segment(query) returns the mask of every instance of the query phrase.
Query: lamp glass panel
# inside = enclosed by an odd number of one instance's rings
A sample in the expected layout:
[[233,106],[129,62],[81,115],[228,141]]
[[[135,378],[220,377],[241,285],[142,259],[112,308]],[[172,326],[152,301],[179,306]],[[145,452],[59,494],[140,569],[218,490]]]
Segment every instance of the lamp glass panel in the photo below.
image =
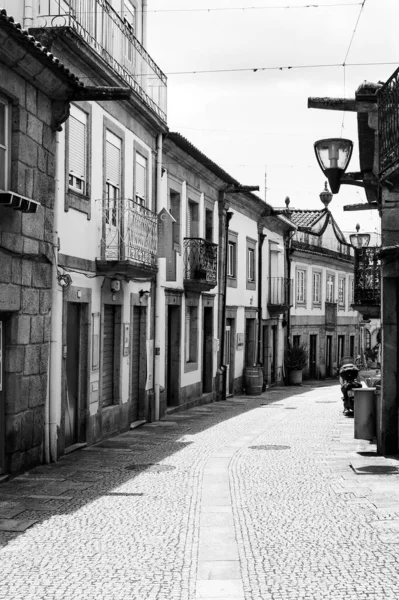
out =
[[320,161],[324,169],[337,168],[345,170],[349,162],[351,156],[353,143],[349,140],[338,138],[334,138],[332,139],[321,140],[315,144],[315,148]]
[[369,246],[368,245],[370,241],[370,234],[365,233],[363,234],[351,234],[350,237],[350,241],[353,247],[357,247],[359,247],[357,248]]

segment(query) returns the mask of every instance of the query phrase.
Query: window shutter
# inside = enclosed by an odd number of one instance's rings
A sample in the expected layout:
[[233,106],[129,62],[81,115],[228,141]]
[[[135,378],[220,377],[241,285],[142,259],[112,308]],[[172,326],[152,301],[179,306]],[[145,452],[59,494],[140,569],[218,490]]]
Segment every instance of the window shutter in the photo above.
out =
[[187,223],[187,237],[190,238],[191,236],[192,227],[193,213],[193,206],[191,202],[188,203]]
[[69,120],[69,172],[79,179],[86,180],[86,155],[87,133],[87,115],[82,111],[73,106],[72,105]]
[[307,274],[304,270],[303,273],[303,300],[306,306],[307,302]]
[[121,139],[116,136],[109,131],[106,131],[106,180],[113,184],[116,187],[120,187],[121,181]]
[[144,157],[137,153],[136,154],[136,195],[141,199],[146,200],[147,176],[147,161]]

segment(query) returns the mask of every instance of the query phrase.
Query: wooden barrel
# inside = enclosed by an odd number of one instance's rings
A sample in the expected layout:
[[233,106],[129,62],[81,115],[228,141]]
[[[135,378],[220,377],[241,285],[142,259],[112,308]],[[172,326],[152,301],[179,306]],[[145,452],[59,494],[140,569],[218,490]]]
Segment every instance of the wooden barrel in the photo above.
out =
[[262,367],[248,367],[244,369],[244,378],[245,388],[246,394],[253,396],[262,394],[263,382],[263,371]]

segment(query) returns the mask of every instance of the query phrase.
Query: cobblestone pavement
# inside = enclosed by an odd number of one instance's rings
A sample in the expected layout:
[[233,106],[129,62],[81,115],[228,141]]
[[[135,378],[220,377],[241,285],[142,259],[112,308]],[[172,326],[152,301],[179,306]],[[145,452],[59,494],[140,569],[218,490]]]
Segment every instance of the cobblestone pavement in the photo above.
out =
[[353,420],[343,416],[338,385],[307,385],[300,388],[274,388],[255,398],[244,396],[170,415],[165,421],[144,426],[65,457],[56,464],[42,467],[0,485],[0,600],[200,600],[258,600],[337,599],[375,600],[397,598],[399,587],[399,462],[394,458],[377,457],[373,443],[353,440]]

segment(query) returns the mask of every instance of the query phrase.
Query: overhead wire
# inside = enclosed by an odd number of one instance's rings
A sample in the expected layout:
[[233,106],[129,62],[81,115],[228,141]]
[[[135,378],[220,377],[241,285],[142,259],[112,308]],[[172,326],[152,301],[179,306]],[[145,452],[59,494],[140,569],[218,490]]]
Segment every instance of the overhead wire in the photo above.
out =
[[266,71],[281,70],[279,71],[287,70],[291,70],[325,68],[340,68],[344,67],[371,66],[397,65],[399,61],[389,61],[385,62],[376,62],[354,63],[334,63],[320,64],[298,65],[271,66],[269,67],[250,67],[222,69],[213,69],[189,71],[182,71],[165,73],[167,76],[197,74],[225,73],[238,72],[251,72]]
[[[344,90],[344,99],[346,96],[346,61],[352,46],[353,41],[355,37],[358,25],[365,6],[366,0],[363,0],[361,6],[353,32],[349,43],[343,63]],[[344,128],[345,118],[346,113],[343,110],[343,115],[341,127],[341,136],[342,138]]]

